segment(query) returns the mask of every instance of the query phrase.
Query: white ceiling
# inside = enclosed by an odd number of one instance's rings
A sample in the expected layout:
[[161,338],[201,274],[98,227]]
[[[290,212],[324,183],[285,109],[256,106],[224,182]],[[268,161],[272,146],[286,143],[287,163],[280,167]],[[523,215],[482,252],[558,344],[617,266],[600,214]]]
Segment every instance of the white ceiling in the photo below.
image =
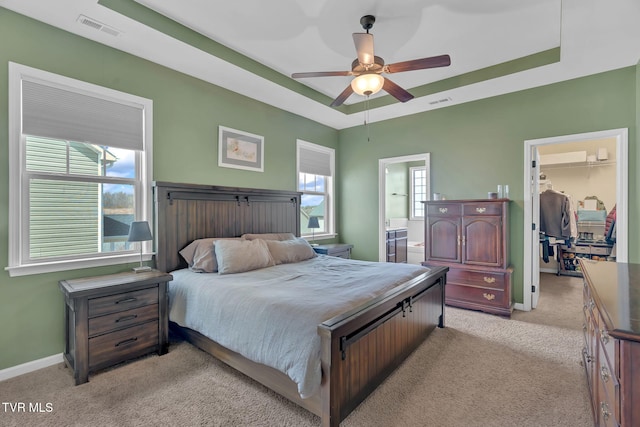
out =
[[[451,67],[392,74],[391,79],[409,91],[413,88],[554,48],[561,47],[560,62],[413,99],[406,103],[396,102],[371,110],[369,120],[378,121],[574,78],[637,64],[640,57],[640,0],[413,0],[282,0],[267,2],[263,0],[238,0],[223,2],[204,0],[183,0],[175,3],[162,0],[138,0],[137,2],[287,76],[294,72],[350,70],[350,65],[356,56],[351,34],[364,31],[359,23],[360,16],[374,14],[377,20],[371,31],[375,41],[375,53],[389,63],[445,54],[451,55]],[[0,0],[1,6],[79,35],[141,57],[338,129],[362,124],[362,114],[347,114],[305,96],[180,41],[98,4],[96,0]],[[350,83],[350,77],[319,77],[299,80],[304,84],[334,99]],[[78,23],[80,14],[120,31],[117,37]],[[363,101],[354,93],[345,104]],[[445,103],[433,103],[441,99],[448,99]]]

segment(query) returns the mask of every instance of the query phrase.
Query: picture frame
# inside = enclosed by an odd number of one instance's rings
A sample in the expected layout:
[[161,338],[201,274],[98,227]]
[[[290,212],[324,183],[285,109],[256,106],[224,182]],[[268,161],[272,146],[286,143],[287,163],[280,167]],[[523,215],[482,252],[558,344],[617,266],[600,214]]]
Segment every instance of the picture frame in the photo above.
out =
[[264,172],[264,137],[239,130],[221,126],[219,126],[218,149],[218,166],[260,172]]

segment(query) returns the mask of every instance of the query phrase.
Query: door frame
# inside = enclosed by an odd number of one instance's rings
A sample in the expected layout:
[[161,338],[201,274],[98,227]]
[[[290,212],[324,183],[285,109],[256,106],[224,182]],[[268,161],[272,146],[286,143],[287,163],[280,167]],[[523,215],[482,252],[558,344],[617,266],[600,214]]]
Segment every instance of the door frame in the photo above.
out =
[[597,139],[616,138],[616,144],[616,258],[617,262],[627,262],[628,256],[628,127],[608,130],[528,140],[524,141],[524,246],[523,269],[523,304],[514,304],[514,308],[527,311],[532,309],[532,298],[531,283],[534,262],[539,262],[538,239],[533,236],[538,234],[538,224],[532,231],[533,218],[532,211],[533,197],[539,198],[538,188],[539,182],[539,175],[532,176],[532,162],[534,154],[539,146],[573,142]]
[[427,172],[427,186],[426,193],[429,200],[431,193],[430,153],[416,154],[396,157],[379,159],[378,183],[379,193],[379,208],[378,219],[379,229],[378,233],[379,239],[379,262],[386,262],[386,226],[385,222],[386,210],[386,167],[391,164],[419,161],[424,161]]

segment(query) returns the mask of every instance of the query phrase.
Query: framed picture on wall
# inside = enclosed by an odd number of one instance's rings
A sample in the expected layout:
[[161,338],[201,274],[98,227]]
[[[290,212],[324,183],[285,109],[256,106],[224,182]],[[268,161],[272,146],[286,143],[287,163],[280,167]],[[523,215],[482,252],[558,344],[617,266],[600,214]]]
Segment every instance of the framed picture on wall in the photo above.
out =
[[263,172],[264,168],[264,137],[227,127],[219,126],[218,151],[218,165],[224,167],[240,169]]

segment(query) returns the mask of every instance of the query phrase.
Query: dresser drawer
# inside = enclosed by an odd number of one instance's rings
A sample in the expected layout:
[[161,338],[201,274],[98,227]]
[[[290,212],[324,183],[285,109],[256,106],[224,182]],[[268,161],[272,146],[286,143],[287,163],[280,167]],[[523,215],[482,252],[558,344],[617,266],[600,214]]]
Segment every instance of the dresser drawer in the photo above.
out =
[[[598,380],[602,389],[604,390],[604,394],[601,392],[599,397],[602,401],[607,403],[611,417],[618,421],[620,420],[619,405],[618,403],[620,398],[620,385],[613,366],[604,355],[606,351],[601,340],[600,342],[599,354],[597,370]],[[611,425],[619,425],[614,423]]]
[[593,247],[592,245],[590,252],[593,255],[609,255],[611,252],[611,248],[605,247]]
[[427,207],[427,214],[430,216],[435,216],[448,215],[446,216],[454,215],[459,216],[461,213],[461,205],[456,203],[439,203],[437,204],[429,204]]
[[158,304],[154,304],[132,309],[103,316],[96,317],[89,319],[89,336],[91,337],[145,322],[158,319]]
[[506,282],[505,273],[499,273],[480,271],[465,270],[450,268],[450,269],[447,275],[447,284],[452,283],[456,284],[469,285],[485,288],[489,288],[499,290],[504,290]]
[[396,230],[395,233],[395,238],[398,239],[407,238],[408,234],[408,230]]
[[152,348],[158,346],[159,328],[158,330],[159,322],[156,320],[89,339],[89,370],[99,369],[102,365],[111,365],[118,362],[147,352]]
[[511,303],[508,299],[506,293],[500,290],[494,289],[486,289],[452,283],[447,280],[447,284],[445,287],[445,294],[446,302],[449,303],[449,299],[462,301],[500,308],[508,307]]
[[158,303],[158,286],[150,288],[111,295],[103,297],[90,299],[88,302],[88,313],[89,317],[94,317],[109,314],[147,305]]
[[478,202],[476,203],[468,203],[464,204],[463,211],[464,216],[486,215],[502,215],[502,208],[501,204],[497,203],[488,203]]

